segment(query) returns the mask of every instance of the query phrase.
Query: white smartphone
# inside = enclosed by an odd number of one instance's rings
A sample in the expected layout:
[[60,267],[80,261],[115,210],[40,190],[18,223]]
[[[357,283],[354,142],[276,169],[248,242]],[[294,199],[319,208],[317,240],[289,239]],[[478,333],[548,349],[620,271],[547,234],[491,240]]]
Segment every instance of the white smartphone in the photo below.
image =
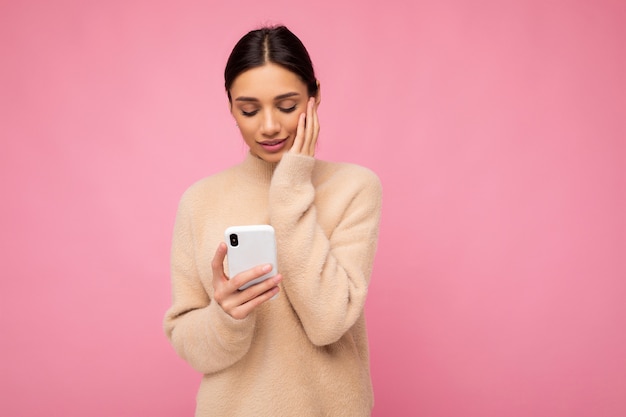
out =
[[247,225],[245,226],[234,226],[228,227],[225,231],[225,240],[228,248],[227,257],[228,273],[231,278],[235,276],[239,273],[260,265],[268,264],[272,264],[272,270],[266,274],[258,278],[253,280],[238,289],[242,290],[252,285],[257,284],[277,274],[277,255],[274,228],[269,225]]

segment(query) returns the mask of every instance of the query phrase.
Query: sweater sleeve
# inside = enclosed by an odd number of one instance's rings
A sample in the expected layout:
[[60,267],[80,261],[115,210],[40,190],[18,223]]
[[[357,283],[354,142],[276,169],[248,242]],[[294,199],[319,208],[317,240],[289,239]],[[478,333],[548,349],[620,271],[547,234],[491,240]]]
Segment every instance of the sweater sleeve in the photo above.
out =
[[[211,299],[202,283],[198,269],[195,254],[199,232],[195,230],[192,218],[193,199],[188,191],[181,200],[176,218],[173,235],[171,254],[172,304],[165,315],[164,330],[176,352],[195,369],[203,373],[213,373],[229,367],[243,357],[248,350],[252,340],[255,320],[253,314],[242,320],[235,320],[222,310],[218,304]],[[211,276],[207,281],[211,283]]]
[[315,162],[313,157],[285,154],[275,172],[270,189],[270,220],[276,231],[279,248],[279,270],[285,277],[283,287],[288,298],[300,320],[308,337],[313,344],[321,346],[336,342],[354,325],[363,312],[374,257],[377,243],[382,191],[379,179],[373,172],[361,167],[350,170],[346,177],[332,183],[331,187],[338,188],[324,194],[324,210],[333,210],[338,221],[331,230],[325,230],[319,225],[316,203],[316,191],[311,178]]

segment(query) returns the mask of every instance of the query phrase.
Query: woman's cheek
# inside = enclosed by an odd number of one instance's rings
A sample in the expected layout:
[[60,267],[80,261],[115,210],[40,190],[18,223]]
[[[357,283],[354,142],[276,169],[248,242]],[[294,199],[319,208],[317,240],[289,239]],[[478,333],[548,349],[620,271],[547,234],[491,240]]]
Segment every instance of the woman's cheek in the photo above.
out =
[[290,114],[289,125],[289,129],[290,133],[294,136],[296,135],[297,131],[299,116],[299,112],[296,111]]

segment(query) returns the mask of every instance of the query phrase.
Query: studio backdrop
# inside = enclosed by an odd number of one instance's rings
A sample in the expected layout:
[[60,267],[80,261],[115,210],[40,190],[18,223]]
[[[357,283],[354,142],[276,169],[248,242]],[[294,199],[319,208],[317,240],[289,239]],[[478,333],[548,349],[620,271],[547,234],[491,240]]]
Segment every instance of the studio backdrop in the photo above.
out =
[[191,183],[243,160],[247,151],[229,112],[222,71],[233,44],[246,32],[264,24],[284,23],[307,44],[321,83],[319,158],[365,165],[380,175],[384,191],[380,239],[366,308],[375,399],[373,416],[486,417],[618,417],[626,415],[626,245],[625,241],[626,87],[626,15],[623,1],[464,1],[458,0],[374,1],[119,1],[4,1],[0,5],[0,203],[0,414],[4,416],[192,416],[200,376],[174,353],[160,324],[170,301],[169,247],[178,198]]

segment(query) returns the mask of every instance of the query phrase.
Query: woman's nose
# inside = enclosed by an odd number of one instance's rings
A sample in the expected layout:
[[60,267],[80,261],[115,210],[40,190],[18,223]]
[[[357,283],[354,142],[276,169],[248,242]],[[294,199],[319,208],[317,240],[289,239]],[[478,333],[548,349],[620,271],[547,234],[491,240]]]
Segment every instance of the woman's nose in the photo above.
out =
[[261,133],[266,136],[272,136],[280,132],[280,124],[274,114],[270,111],[264,113],[262,123],[261,129]]

